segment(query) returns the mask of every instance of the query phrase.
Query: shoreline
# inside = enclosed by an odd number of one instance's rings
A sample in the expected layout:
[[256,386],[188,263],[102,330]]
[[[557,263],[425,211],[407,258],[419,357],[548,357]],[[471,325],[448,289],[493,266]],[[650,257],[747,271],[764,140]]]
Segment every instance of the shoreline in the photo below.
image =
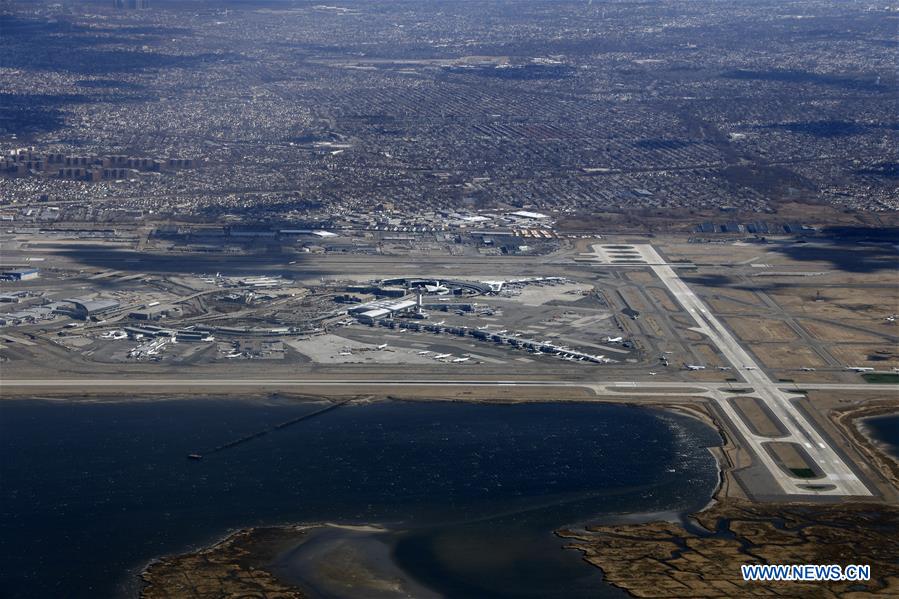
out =
[[[568,530],[557,531],[557,536],[572,541],[567,547],[580,551],[585,561],[601,569],[606,582],[636,597],[681,597],[688,593],[723,599],[759,591],[780,596],[815,596],[838,597],[856,592],[849,583],[827,583],[842,587],[822,591],[821,583],[793,583],[796,595],[785,595],[784,583],[744,583],[739,575],[739,566],[744,563],[876,563],[881,555],[899,555],[899,508],[884,499],[848,499],[831,504],[792,500],[777,503],[757,501],[731,490],[740,486],[733,482],[734,467],[727,449],[733,447],[728,435],[721,430],[725,443],[719,449],[727,461],[718,463],[722,481],[709,504],[687,517],[708,533],[698,535],[692,530],[663,521],[618,525],[592,525],[582,531]],[[899,414],[899,400],[877,400],[830,411],[828,419],[895,489],[899,489],[899,460],[884,450],[884,444],[863,432],[863,421],[876,417]],[[873,593],[888,596],[899,596],[899,564],[881,562],[872,568]],[[873,530],[859,528],[870,523],[872,513],[880,514],[884,523]],[[805,536],[802,529],[818,526],[819,536]],[[723,526],[733,538],[719,536]],[[793,523],[782,531],[778,522]],[[858,530],[864,530],[866,539],[859,538]],[[668,407],[680,411],[683,405]]]
[[[246,541],[252,542],[258,532],[275,530],[290,533],[301,530],[304,534],[311,534],[326,528],[376,531],[389,533],[391,529],[362,524],[347,525],[333,522],[321,523],[294,523],[243,528],[229,531],[213,542],[176,555],[169,554],[158,556],[148,561],[138,574],[139,583],[143,585],[140,596],[145,599],[157,599],[165,596],[154,589],[175,577],[164,573],[174,564],[181,563],[185,565],[193,564],[195,559],[217,553],[224,562],[237,560],[233,545]],[[563,402],[612,404],[660,412],[667,412],[696,420],[718,432],[722,444],[727,443],[727,437],[703,406],[671,404],[654,400],[650,403],[634,402],[628,398],[601,398],[597,401],[570,399],[545,399],[540,403],[558,403]],[[637,525],[654,521],[667,515],[672,522],[692,517],[694,511],[689,509],[682,511],[609,514],[607,519],[585,518],[578,526],[587,527],[597,522],[622,522],[626,520],[628,525]],[[388,396],[373,398],[369,395],[359,399],[366,403],[385,401],[398,401],[424,403],[435,401],[511,405],[537,403],[533,400],[495,400],[487,398],[450,398],[428,399]],[[708,501],[699,511],[705,510],[716,503],[725,479],[720,445],[705,448],[714,456],[717,479]],[[280,583],[283,587],[272,586],[270,591],[302,593],[301,588],[282,581],[275,575],[274,581],[268,581],[266,585]],[[548,529],[546,533],[560,540],[559,551],[569,550],[559,529]],[[326,398],[318,396],[304,396],[300,399],[319,402]],[[280,400],[289,396],[278,394]]]
[[831,412],[831,420],[840,431],[848,437],[856,448],[894,488],[899,489],[899,459],[889,453],[886,449],[886,444],[870,435],[864,428],[866,420],[884,416],[899,415],[899,399],[892,400],[878,400],[840,409],[836,409]]
[[[432,401],[513,405],[531,403],[605,403],[670,412],[696,419],[717,431],[723,444],[707,448],[715,456],[718,482],[707,504],[697,511],[680,513],[681,518],[713,530],[708,525],[718,519],[729,519],[735,514],[754,513],[758,519],[772,518],[775,510],[815,509],[832,512],[851,519],[858,510],[876,505],[887,514],[897,513],[896,509],[882,500],[846,500],[837,504],[815,504],[799,501],[776,503],[759,502],[747,497],[733,477],[733,472],[746,464],[734,465],[733,456],[737,449],[726,429],[721,426],[706,402],[702,400],[685,401],[675,397],[670,402],[660,398],[644,401],[626,397],[515,399],[456,395],[430,398],[394,396],[353,395],[347,405],[385,401],[428,402]],[[152,558],[141,567],[133,569],[140,596],[149,599],[168,596],[153,591],[153,581],[158,571],[177,563],[196,566],[201,562],[208,564],[210,557],[226,553],[244,541],[265,556],[286,534],[295,540],[313,531],[329,527],[344,528],[340,523],[285,523],[276,525],[231,529],[210,543],[198,543],[179,555],[166,554]],[[605,534],[626,535],[639,533],[643,539],[663,532],[668,536],[675,534],[702,540],[671,521],[659,521],[657,512],[625,522],[611,518],[613,524],[589,523],[577,530],[566,529],[551,531],[558,539],[571,541],[564,548],[580,551],[582,560],[602,571],[605,582],[636,596],[641,596],[641,590],[622,578],[615,565],[623,556],[607,556],[596,544],[597,537]],[[894,487],[899,485],[899,462],[885,451],[883,446],[863,431],[863,422],[868,419],[899,413],[899,401],[890,399],[858,403],[844,408],[830,410],[826,417],[847,439]],[[167,394],[165,399],[155,395],[142,394],[124,398],[101,392],[69,397],[38,395],[16,398],[64,403],[115,403],[193,399],[253,401],[272,401],[293,400],[314,403],[346,401],[348,396],[337,397],[309,394],[255,392],[237,397],[226,395]],[[285,597],[304,597],[301,592],[270,574],[272,578],[265,578],[265,586]],[[239,551],[229,559],[251,563],[254,559],[238,546]],[[255,563],[251,569],[258,575],[264,564]],[[260,534],[269,538],[258,539]]]

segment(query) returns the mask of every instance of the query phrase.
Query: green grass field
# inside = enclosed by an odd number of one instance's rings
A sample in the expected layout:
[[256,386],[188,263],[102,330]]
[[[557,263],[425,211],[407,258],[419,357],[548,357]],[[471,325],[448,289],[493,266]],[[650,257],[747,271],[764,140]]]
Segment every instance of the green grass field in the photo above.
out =
[[899,384],[899,373],[864,373],[862,376],[868,383],[879,384]]

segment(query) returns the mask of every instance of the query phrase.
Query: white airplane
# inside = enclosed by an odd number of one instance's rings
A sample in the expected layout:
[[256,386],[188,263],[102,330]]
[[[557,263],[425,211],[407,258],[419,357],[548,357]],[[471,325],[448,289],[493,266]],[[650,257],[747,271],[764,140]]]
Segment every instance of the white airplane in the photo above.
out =
[[418,355],[427,355],[431,353],[431,351],[426,350],[424,351],[420,351],[419,350]]
[[730,367],[726,366],[720,366],[719,365],[718,370],[725,371],[727,371],[731,369]]
[[453,355],[448,353],[446,354],[439,354],[434,356],[433,355],[434,359],[439,360],[447,358],[452,356]]
[[658,373],[650,371],[649,374],[652,376],[654,376]]
[[756,368],[752,366],[744,366],[744,369],[747,370],[756,370]]
[[242,352],[232,352],[225,357],[230,359],[234,358],[238,358],[242,356]]
[[445,324],[446,321],[445,320],[441,320],[440,322],[435,323],[435,326],[440,326],[444,324]]
[[856,372],[870,372],[874,371],[874,368],[870,367],[869,367],[848,366],[847,369]]
[[205,342],[213,342],[215,339],[215,337],[211,335],[209,335],[207,336],[202,338],[201,340]]
[[890,316],[885,319],[887,323],[894,323],[896,320],[896,316],[894,315],[892,316]]
[[700,370],[704,370],[706,368],[705,366],[697,365],[685,364],[686,369],[696,371]]
[[489,325],[483,325],[485,326],[481,326],[477,327],[477,330],[483,330],[487,329]]
[[383,343],[385,344],[381,344],[376,347],[377,350],[381,350],[387,348],[388,343]]
[[352,352],[348,351],[339,352],[339,355],[344,356],[351,356],[352,354]]
[[803,367],[799,370],[803,371],[810,372],[817,370],[815,368],[809,367]]
[[452,360],[453,363],[461,363],[466,362],[471,359],[469,358],[471,357],[460,357],[462,358],[457,358]]
[[605,341],[611,343],[617,343],[622,341],[624,337],[618,336],[620,337],[606,337]]

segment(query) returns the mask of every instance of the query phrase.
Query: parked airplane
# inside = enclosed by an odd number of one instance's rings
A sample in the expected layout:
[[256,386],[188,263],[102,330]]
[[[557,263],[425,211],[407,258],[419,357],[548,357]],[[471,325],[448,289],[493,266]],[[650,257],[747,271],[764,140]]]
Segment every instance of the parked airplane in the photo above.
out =
[[420,351],[419,350],[418,355],[427,355],[431,353],[431,351],[426,350],[424,351]]
[[388,344],[386,343],[385,343],[377,346],[376,350],[381,350],[387,348]]
[[869,367],[848,366],[847,369],[852,371],[859,372],[870,372],[874,371],[874,368],[870,367]]
[[701,365],[697,365],[685,364],[685,368],[689,370],[693,370],[696,371],[700,370],[704,370],[706,367]]
[[624,337],[618,336],[620,337],[606,337],[605,341],[611,343],[617,343],[622,341]]
[[816,370],[815,368],[809,367],[803,367],[799,370],[804,371],[811,372]]
[[433,355],[434,359],[439,360],[447,358],[452,356],[453,355],[448,353],[446,354],[439,354],[434,356]]
[[460,357],[462,358],[457,358],[452,360],[453,363],[462,363],[467,361],[470,360],[470,357]]

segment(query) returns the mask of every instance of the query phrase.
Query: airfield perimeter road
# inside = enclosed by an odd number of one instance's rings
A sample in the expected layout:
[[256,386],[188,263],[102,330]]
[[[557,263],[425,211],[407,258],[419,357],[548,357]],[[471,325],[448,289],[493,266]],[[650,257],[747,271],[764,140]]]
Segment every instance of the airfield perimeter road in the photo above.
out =
[[[149,392],[164,393],[195,392],[214,393],[229,389],[251,392],[293,391],[312,394],[343,388],[351,392],[364,388],[366,393],[379,391],[386,394],[394,390],[434,387],[439,389],[472,387],[558,389],[562,387],[589,389],[597,399],[645,397],[649,400],[678,397],[702,397],[726,408],[724,414],[736,427],[760,462],[786,494],[839,496],[856,495],[869,496],[873,493],[850,471],[857,485],[849,486],[846,478],[836,478],[842,485],[826,489],[807,488],[787,477],[761,445],[770,439],[757,436],[749,430],[739,414],[734,411],[729,402],[734,384],[698,382],[650,382],[622,381],[599,383],[576,381],[456,379],[411,379],[370,378],[348,379],[298,378],[284,379],[242,378],[238,379],[218,378],[126,378],[9,379],[4,377],[0,386],[0,394],[5,395],[59,391],[91,393],[101,389],[133,391],[137,394]],[[871,384],[810,383],[801,385],[806,390],[855,391],[871,391]],[[800,397],[774,386],[767,389],[769,396],[774,393],[783,398]],[[875,385],[878,391],[899,392],[899,385]],[[818,440],[822,438],[803,417],[804,431],[811,431]],[[849,470],[831,448],[825,446],[844,469]],[[835,469],[831,460],[827,474],[832,481]],[[794,427],[791,435],[785,439],[797,439]],[[589,401],[589,397],[579,397],[573,401]],[[545,401],[544,397],[531,401]],[[522,397],[517,401],[530,401]],[[790,420],[789,425],[798,425]],[[791,404],[792,409],[802,416]]]
[[[753,389],[753,393],[745,394],[758,398],[767,406],[789,434],[775,439],[755,434],[728,398],[717,397],[715,401],[786,494],[810,495],[870,496],[871,492],[850,467],[834,450],[791,400],[802,396],[783,392],[763,371],[759,365],[710,311],[703,302],[648,243],[632,246],[639,251],[645,261],[699,326],[695,330],[705,335],[717,348]],[[797,443],[804,448],[813,462],[824,472],[829,488],[823,488],[818,478],[814,483],[788,475],[776,462],[765,446],[772,441]]]
[[[23,393],[30,389],[79,389],[89,392],[91,388],[164,389],[198,392],[206,388],[254,388],[300,390],[304,387],[373,386],[443,386],[448,385],[543,386],[548,388],[558,385],[591,389],[598,396],[640,395],[644,396],[693,395],[711,399],[760,464],[769,472],[781,493],[788,495],[871,496],[871,492],[850,466],[830,445],[830,441],[793,402],[801,398],[800,389],[841,390],[873,390],[873,385],[813,384],[788,385],[773,382],[755,360],[676,273],[674,269],[685,264],[669,265],[650,244],[595,246],[594,259],[583,253],[572,262],[570,258],[546,257],[525,261],[518,258],[473,258],[460,265],[457,257],[422,258],[414,261],[417,268],[432,269],[440,268],[448,274],[458,272],[473,276],[477,273],[505,276],[504,271],[522,274],[542,274],[550,264],[563,269],[573,266],[579,270],[602,263],[604,268],[650,268],[696,323],[695,330],[704,334],[745,381],[744,387],[751,387],[753,391],[740,394],[755,397],[763,403],[788,434],[777,438],[758,435],[730,401],[736,385],[719,383],[625,382],[508,380],[508,375],[495,379],[467,380],[445,378],[392,380],[386,372],[382,379],[363,375],[356,379],[350,375],[332,379],[323,378],[261,379],[130,378],[127,374],[117,378],[10,379],[7,372],[0,383],[0,389],[8,393]],[[66,252],[54,246],[40,249],[73,262],[145,272],[196,272],[220,267],[219,261],[163,255],[144,256],[132,250],[74,246]],[[826,478],[806,479],[795,477],[783,469],[767,449],[772,441],[796,443]],[[230,262],[231,268],[253,272],[277,270],[314,277],[334,272],[330,265],[318,261],[295,264],[273,265],[269,256],[250,256]],[[347,269],[345,258],[324,258],[337,261],[345,268],[342,277],[354,272],[369,278],[378,258],[360,259]],[[393,257],[382,265],[398,272],[414,265],[405,264]],[[629,248],[630,259],[620,261],[621,248]],[[877,390],[889,390],[892,386],[876,385]]]
[[[278,387],[329,386],[333,387],[390,386],[486,386],[509,387],[523,386],[546,387],[579,387],[592,389],[599,395],[608,393],[640,395],[647,394],[657,395],[679,390],[684,395],[700,395],[728,390],[728,385],[720,382],[654,382],[620,381],[601,383],[589,383],[581,381],[539,380],[497,380],[448,378],[444,379],[385,378],[333,379],[321,378],[317,379],[300,377],[288,379],[262,378],[242,378],[238,379],[216,378],[205,379],[195,378],[84,378],[2,379],[0,389],[7,391],[19,388],[57,388],[86,391],[93,387],[122,387],[151,389],[157,387]],[[871,391],[873,387],[878,391],[899,392],[899,385],[885,385],[830,383],[809,383],[801,385],[804,390]],[[780,388],[787,388],[791,385],[780,384]]]

